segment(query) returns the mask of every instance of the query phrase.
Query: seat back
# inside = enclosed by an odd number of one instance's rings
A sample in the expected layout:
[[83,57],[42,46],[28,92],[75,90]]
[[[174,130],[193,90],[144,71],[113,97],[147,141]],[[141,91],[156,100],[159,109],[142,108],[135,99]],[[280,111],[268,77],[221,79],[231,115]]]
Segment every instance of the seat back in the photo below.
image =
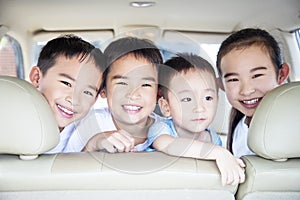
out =
[[34,158],[39,154],[43,153],[56,146],[59,140],[59,132],[58,127],[51,110],[46,100],[37,89],[33,87],[33,85],[24,80],[13,77],[5,76],[0,76],[0,92],[1,96],[0,101],[0,108],[1,112],[0,117],[1,124],[0,131],[0,153],[20,155],[22,159],[27,159]]
[[[56,146],[59,138],[59,132],[54,118],[47,102],[37,89],[26,81],[10,77],[0,77],[0,90],[1,94],[0,103],[1,116],[0,146],[0,199],[86,199],[119,199],[182,199],[186,198],[195,199],[199,198],[233,200],[238,186],[222,186],[220,173],[214,161],[203,161],[195,159],[173,157],[157,152],[124,153],[112,154],[103,152],[83,153],[47,154],[37,156]],[[19,159],[20,154],[22,159],[35,158],[37,159],[25,160]]]
[[256,111],[253,117],[249,128],[248,143],[250,149],[259,156],[244,156],[243,159],[247,165],[246,170],[246,181],[238,187],[237,199],[300,199],[300,145],[299,147],[300,135],[300,82],[291,82],[278,87],[267,94],[263,99]]

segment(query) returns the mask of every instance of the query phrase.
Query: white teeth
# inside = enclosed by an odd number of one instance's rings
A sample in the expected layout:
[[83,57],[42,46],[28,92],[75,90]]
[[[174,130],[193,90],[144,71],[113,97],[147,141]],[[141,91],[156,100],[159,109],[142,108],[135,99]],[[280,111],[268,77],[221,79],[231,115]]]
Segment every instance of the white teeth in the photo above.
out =
[[253,104],[254,104],[258,102],[260,100],[257,98],[255,99],[250,100],[246,101],[243,101],[244,104],[250,104],[248,105]]
[[124,109],[132,111],[136,111],[141,109],[142,108],[138,106],[128,105],[124,105],[124,107],[123,105]]
[[73,115],[75,113],[59,105],[57,105],[58,107],[59,108],[65,112],[66,113],[70,115]]

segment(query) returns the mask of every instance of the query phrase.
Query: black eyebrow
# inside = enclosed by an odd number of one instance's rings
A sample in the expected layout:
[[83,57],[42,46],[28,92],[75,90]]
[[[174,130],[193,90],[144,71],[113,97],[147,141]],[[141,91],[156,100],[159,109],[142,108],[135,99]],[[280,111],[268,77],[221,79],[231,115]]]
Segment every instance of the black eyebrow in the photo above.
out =
[[151,81],[153,82],[156,82],[156,79],[152,77],[145,77],[141,79]]
[[[113,81],[115,79],[128,79],[128,77],[126,76],[116,75],[112,77]],[[143,77],[142,80],[147,80],[151,81],[156,82],[156,79],[152,77]]]
[[112,77],[113,81],[115,79],[128,79],[128,77],[119,75],[116,75]]
[[76,80],[74,78],[67,74],[63,73],[59,73],[60,76],[67,78],[75,82]]
[[257,67],[250,70],[250,72],[253,72],[259,70],[267,70],[267,67],[261,66],[262,67]]
[[237,73],[226,73],[228,74],[224,74],[223,78],[226,78],[230,76],[235,76],[239,74]]

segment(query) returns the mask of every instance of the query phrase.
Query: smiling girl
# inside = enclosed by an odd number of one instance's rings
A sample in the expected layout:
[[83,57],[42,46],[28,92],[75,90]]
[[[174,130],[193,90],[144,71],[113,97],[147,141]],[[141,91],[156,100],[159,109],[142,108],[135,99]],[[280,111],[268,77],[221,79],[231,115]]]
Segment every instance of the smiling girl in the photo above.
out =
[[289,66],[282,62],[281,51],[277,42],[269,33],[263,30],[248,28],[249,29],[244,29],[232,34],[222,43],[217,56],[217,67],[220,79],[220,87],[224,90],[229,101],[232,107],[229,130],[227,141],[227,147],[235,156],[240,157],[244,155],[251,155],[255,154],[248,148],[247,142],[248,130],[253,115],[257,107],[267,92],[284,83],[289,73]]

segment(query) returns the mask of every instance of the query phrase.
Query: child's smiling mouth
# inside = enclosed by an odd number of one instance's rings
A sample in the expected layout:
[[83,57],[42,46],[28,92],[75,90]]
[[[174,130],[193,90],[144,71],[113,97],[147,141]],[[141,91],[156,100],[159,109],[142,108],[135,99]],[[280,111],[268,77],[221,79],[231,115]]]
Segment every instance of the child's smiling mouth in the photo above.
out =
[[122,107],[126,112],[133,113],[139,112],[142,108],[141,106],[133,105],[122,105]]
[[75,112],[69,109],[58,104],[57,103],[57,108],[58,108],[62,115],[68,118],[72,118],[74,116]]
[[252,98],[254,99],[246,100],[242,100],[240,101],[242,105],[243,104],[245,107],[249,108],[252,108],[257,107],[260,102],[262,98]]

